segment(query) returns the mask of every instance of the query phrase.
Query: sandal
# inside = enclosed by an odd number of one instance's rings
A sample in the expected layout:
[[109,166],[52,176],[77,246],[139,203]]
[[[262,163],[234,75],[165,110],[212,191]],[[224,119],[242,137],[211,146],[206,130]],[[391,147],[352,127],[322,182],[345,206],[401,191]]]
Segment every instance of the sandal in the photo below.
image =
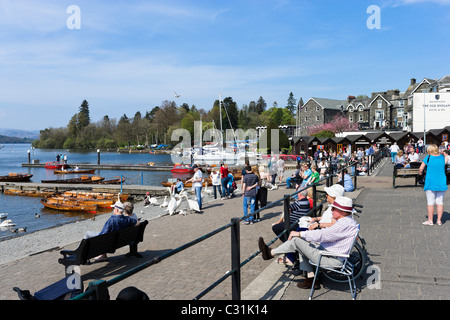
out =
[[426,221],[421,224],[426,225],[432,226],[433,224],[433,222],[431,222],[427,220],[428,221]]

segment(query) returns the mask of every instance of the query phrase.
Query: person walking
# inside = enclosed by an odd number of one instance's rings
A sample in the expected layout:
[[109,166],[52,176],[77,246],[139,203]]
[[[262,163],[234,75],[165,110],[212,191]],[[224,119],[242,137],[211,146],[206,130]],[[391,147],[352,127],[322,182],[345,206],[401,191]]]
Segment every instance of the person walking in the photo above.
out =
[[436,225],[442,225],[442,218],[444,209],[443,200],[446,190],[448,189],[446,181],[445,168],[445,157],[439,153],[439,148],[434,144],[428,146],[427,151],[428,156],[425,157],[419,169],[419,174],[422,175],[426,167],[424,190],[426,194],[427,202],[427,210],[428,220],[422,223],[425,225],[433,225],[434,207],[436,204],[437,218]]
[[395,163],[395,159],[399,150],[400,150],[399,145],[398,147],[397,142],[393,142],[395,143],[390,147],[391,157],[392,164],[393,163]]
[[[243,196],[243,205],[244,217],[249,217],[243,221],[244,224],[253,224],[254,218],[252,214],[255,210],[255,205],[257,192],[257,188],[259,185],[259,179],[257,175],[253,172],[250,166],[248,166],[245,168],[247,173],[243,178],[242,188]],[[248,212],[248,206],[250,203],[250,218]]]

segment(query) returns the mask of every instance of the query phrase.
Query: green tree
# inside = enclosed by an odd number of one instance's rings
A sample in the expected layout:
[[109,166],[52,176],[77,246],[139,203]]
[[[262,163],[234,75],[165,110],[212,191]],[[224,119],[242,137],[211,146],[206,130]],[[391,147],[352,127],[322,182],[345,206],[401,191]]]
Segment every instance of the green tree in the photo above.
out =
[[291,114],[294,114],[296,110],[296,100],[292,92],[290,92],[289,97],[287,101],[286,109],[290,111]]

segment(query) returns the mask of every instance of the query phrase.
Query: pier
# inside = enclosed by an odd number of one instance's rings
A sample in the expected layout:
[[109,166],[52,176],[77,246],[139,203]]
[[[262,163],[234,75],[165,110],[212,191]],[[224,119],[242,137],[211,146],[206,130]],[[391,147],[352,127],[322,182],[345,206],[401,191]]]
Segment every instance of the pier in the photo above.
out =
[[20,182],[0,182],[0,189],[3,194],[5,189],[33,190],[44,191],[55,191],[53,192],[72,190],[84,190],[94,192],[109,192],[116,193],[120,192],[125,194],[136,195],[145,195],[148,191],[151,196],[164,196],[169,195],[166,187],[160,186],[134,185],[116,184],[112,185],[102,184],[68,184],[46,183]]

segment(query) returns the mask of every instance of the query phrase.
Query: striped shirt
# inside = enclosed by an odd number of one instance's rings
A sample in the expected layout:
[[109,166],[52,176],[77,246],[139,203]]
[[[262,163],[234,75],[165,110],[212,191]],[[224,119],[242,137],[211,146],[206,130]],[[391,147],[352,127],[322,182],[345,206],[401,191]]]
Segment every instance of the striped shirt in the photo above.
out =
[[291,204],[290,205],[290,209],[292,210],[290,214],[290,223],[292,224],[298,221],[298,219],[304,216],[309,213],[310,209],[310,204],[309,200],[305,197],[301,199],[296,201]]
[[325,250],[335,253],[348,254],[352,246],[359,227],[359,226],[352,217],[348,216],[337,220],[333,226],[321,229],[317,229],[308,231],[304,231],[300,233],[301,237],[306,241],[320,243]]

